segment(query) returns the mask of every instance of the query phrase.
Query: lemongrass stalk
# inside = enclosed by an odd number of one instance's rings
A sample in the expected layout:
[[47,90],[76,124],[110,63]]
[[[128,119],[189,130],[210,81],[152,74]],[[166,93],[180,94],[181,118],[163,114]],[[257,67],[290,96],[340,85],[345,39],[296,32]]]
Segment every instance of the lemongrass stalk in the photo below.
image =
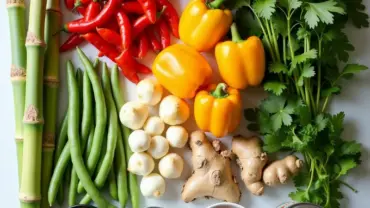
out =
[[18,171],[18,176],[19,186],[21,181],[22,163],[23,139],[23,124],[24,104],[26,73],[26,58],[25,37],[26,33],[25,26],[25,7],[24,0],[7,0],[7,6],[9,21],[9,26],[11,41],[11,53],[12,57],[11,68],[11,80],[13,87],[14,112],[15,118],[15,138],[17,149]]
[[53,163],[53,157],[55,146],[56,122],[57,112],[58,94],[59,72],[59,44],[60,40],[58,31],[61,27],[62,18],[60,10],[60,0],[47,0],[45,26],[45,40],[47,47],[45,55],[44,70],[44,112],[45,122],[43,132],[42,155],[42,167],[41,196],[42,194],[41,208],[50,207],[46,195],[47,197],[48,188],[51,176]]
[[30,0],[29,18],[28,31],[26,39],[27,59],[27,73],[26,84],[25,107],[23,120],[24,124],[24,139],[22,173],[22,178],[20,192],[19,196],[22,208],[33,208],[40,207],[41,193],[41,176],[42,142],[42,137],[44,120],[43,115],[43,73],[45,46],[44,39],[45,12],[46,8],[46,0]]

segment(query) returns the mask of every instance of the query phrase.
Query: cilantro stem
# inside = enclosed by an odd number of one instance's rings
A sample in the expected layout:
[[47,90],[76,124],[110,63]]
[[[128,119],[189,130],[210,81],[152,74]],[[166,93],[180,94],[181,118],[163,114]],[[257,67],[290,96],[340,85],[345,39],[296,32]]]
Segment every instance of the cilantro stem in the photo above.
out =
[[329,99],[329,97],[328,95],[325,99],[321,112],[325,112]]
[[277,41],[275,31],[271,20],[269,21],[272,32],[272,38],[274,43],[274,47],[278,63],[279,62],[281,62],[280,54]]
[[358,193],[358,190],[353,187],[344,181],[340,180],[337,180],[338,182],[344,185],[350,189],[355,193]]
[[276,46],[274,42],[272,40],[273,37],[271,31],[270,26],[268,20],[264,19],[266,20],[264,20],[267,32],[267,34],[266,34],[268,38],[269,39],[267,39],[271,46],[272,46],[271,55],[273,58],[274,62],[275,62],[277,58],[276,57],[275,53],[274,53]]
[[285,66],[287,64],[287,60],[286,49],[287,45],[286,47],[286,37],[283,37],[283,59]]
[[[319,37],[318,46],[318,82],[317,87],[316,104],[316,105],[318,109],[320,104],[321,84],[321,59],[322,45],[322,41],[321,37]],[[323,111],[324,113],[325,108],[323,107],[322,113]],[[325,105],[323,105],[326,106],[327,101],[326,99]]]

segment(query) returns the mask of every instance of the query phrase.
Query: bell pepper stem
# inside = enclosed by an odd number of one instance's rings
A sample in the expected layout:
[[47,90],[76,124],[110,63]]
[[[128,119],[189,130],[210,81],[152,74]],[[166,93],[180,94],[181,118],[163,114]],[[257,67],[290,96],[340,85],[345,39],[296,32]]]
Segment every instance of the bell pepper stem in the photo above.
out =
[[211,95],[216,98],[224,98],[228,96],[228,94],[226,90],[227,89],[227,85],[224,83],[219,83],[214,91],[211,92]]
[[231,29],[232,41],[235,42],[242,42],[243,40],[240,35],[238,31],[236,23],[235,22],[231,25]]
[[207,3],[207,6],[212,9],[217,9],[222,5],[225,0],[215,0],[209,3]]

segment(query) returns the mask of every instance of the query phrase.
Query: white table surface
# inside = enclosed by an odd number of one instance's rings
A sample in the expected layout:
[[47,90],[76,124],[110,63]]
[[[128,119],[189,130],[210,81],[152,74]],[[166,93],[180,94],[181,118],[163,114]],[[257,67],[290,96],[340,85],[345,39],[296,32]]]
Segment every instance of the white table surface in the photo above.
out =
[[[370,165],[369,161],[370,141],[370,110],[370,70],[355,77],[349,84],[345,84],[341,94],[331,103],[331,112],[345,111],[346,115],[344,137],[350,139],[356,139],[363,144],[362,166],[352,171],[346,181],[358,189],[359,193],[355,194],[343,186],[344,198],[341,202],[342,207],[349,208],[361,208],[370,207]],[[1,136],[0,143],[0,207],[14,208],[19,207],[18,194],[16,151],[14,137],[13,99],[10,78],[10,38],[7,12],[5,7],[6,1],[0,1],[0,64],[1,68],[0,73],[0,132]],[[166,181],[167,191],[161,199],[141,199],[141,207],[154,206],[159,206],[167,208],[181,208],[190,207],[203,208],[219,201],[211,199],[199,199],[191,203],[183,203],[180,198],[181,188],[185,179],[191,175],[190,151],[186,149],[183,151],[175,150],[185,157],[186,162],[181,179]],[[260,197],[252,196],[245,188],[243,184],[239,182],[242,192],[242,198],[240,203],[247,208],[261,208],[276,207],[283,202],[290,201],[288,193],[294,190],[293,184],[284,185],[277,188],[266,188],[264,195]],[[351,54],[351,60],[370,66],[370,33],[370,29],[354,30],[348,27],[349,38],[356,48],[355,52]],[[81,66],[74,51],[61,55],[61,67],[60,100],[59,113],[59,121],[66,108],[66,101],[67,92],[66,85],[65,60],[72,59],[77,66]],[[244,107],[256,106],[263,95],[263,91],[259,89],[250,89],[243,92]],[[136,100],[135,85],[124,81],[126,99],[131,100]],[[83,46],[84,51],[93,59],[97,56],[96,50],[90,46]],[[237,133],[241,133],[247,136],[253,134],[246,130],[246,122],[243,120]],[[216,67],[212,54],[204,54],[215,70]],[[186,124],[190,131],[196,129],[192,117]],[[179,12],[185,7],[187,0],[182,0],[176,6]],[[71,12],[65,12],[64,21],[72,19]],[[145,63],[149,65],[153,59],[154,54],[146,58]],[[230,142],[230,137],[221,139],[227,146]],[[217,70],[214,72],[214,81],[220,80],[217,76]],[[366,1],[367,11],[370,11],[370,1]],[[233,170],[236,174],[239,170],[233,166]],[[63,41],[67,36],[63,34]],[[172,0],[174,2],[181,0]]]

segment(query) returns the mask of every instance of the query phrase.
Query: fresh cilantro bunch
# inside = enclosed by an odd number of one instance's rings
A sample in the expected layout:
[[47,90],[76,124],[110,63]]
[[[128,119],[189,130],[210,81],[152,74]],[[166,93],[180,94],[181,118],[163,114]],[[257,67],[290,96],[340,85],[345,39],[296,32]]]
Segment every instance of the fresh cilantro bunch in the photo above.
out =
[[258,109],[245,109],[245,118],[250,121],[249,129],[259,131],[264,137],[264,149],[268,152],[289,151],[302,153],[307,168],[294,178],[295,185],[297,190],[289,195],[293,200],[305,202],[313,202],[327,208],[339,207],[339,200],[343,197],[340,191],[340,185],[344,185],[355,191],[351,186],[342,180],[342,176],[346,175],[349,170],[354,168],[360,163],[361,145],[354,141],[346,141],[340,136],[343,130],[344,112],[333,115],[327,112],[327,107],[332,96],[340,93],[344,79],[350,79],[354,74],[367,69],[368,67],[354,63],[347,64],[349,53],[355,49],[343,31],[346,24],[350,23],[359,28],[369,26],[368,15],[364,12],[365,8],[361,0],[278,0],[235,0],[228,3],[227,7],[235,9],[235,20],[240,30],[244,36],[257,35],[262,38],[269,57],[268,70],[263,88],[270,93],[269,97],[262,101]]

